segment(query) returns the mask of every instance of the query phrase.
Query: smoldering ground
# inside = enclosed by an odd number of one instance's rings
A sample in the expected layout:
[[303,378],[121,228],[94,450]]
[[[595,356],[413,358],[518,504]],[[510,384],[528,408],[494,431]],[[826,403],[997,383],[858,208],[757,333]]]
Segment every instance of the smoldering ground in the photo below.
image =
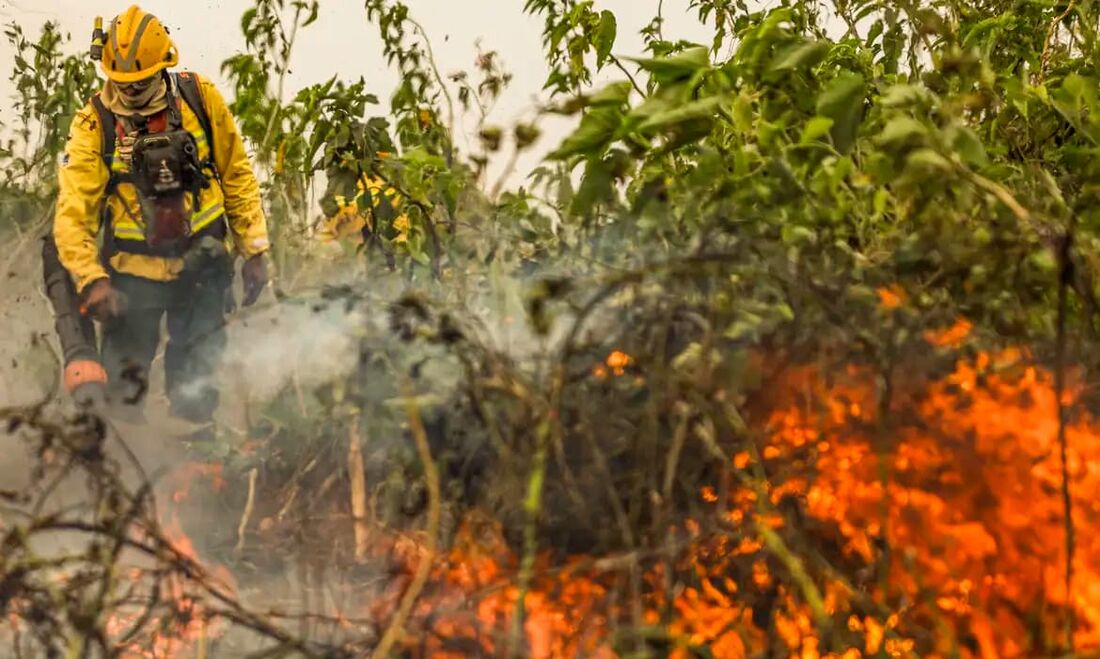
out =
[[[409,340],[441,315],[464,318],[461,331],[516,364],[543,351],[552,339],[536,336],[524,321],[527,277],[483,280],[474,285],[410,283],[403,275],[374,275],[367,286],[334,263],[320,287],[305,286],[277,302],[271,297],[228,318],[229,343],[219,381],[223,396],[218,415],[224,441],[197,451],[176,440],[172,422],[166,418],[161,355],[154,361],[143,402],[149,423],[107,422],[103,451],[135,493],[146,480],[153,482],[158,515],[171,512],[206,562],[231,565],[242,574],[239,592],[243,604],[307,613],[332,613],[336,603],[302,598],[303,571],[313,570],[308,588],[323,593],[327,581],[345,576],[301,567],[300,551],[318,551],[317,538],[292,551],[298,537],[272,551],[260,523],[280,518],[276,509],[288,506],[287,489],[278,481],[302,479],[294,459],[331,460],[324,468],[339,467],[342,456],[325,450],[326,434],[338,407],[334,391],[357,379],[356,404],[362,407],[367,479],[395,524],[413,528],[421,523],[425,493],[416,458],[401,420],[398,378],[411,377],[442,462],[456,467],[454,483],[491,478],[470,456],[484,451],[480,444],[452,443],[461,435],[439,430],[440,421],[455,404],[462,366],[443,346]],[[50,308],[42,292],[35,249],[28,247],[12,266],[3,295],[4,332],[0,408],[33,410],[44,419],[71,419],[75,411],[57,388],[60,370]],[[43,457],[40,445],[16,432],[5,437],[0,462],[3,489],[16,492],[35,488],[35,466]],[[59,475],[37,513],[80,510],[97,504],[94,484],[77,468]],[[215,492],[201,475],[181,496],[179,480],[172,477],[186,464],[225,462],[225,489]],[[88,539],[79,534],[62,532],[36,537],[34,549],[46,556],[80,551]],[[229,453],[255,439],[258,432],[283,441],[278,450],[249,459],[230,459]],[[261,472],[257,489],[278,501],[256,503],[254,517],[242,521],[253,470]],[[224,653],[254,646],[247,633],[223,639]],[[373,570],[370,580],[380,584],[388,566],[376,564],[358,570],[357,581]],[[312,629],[319,642],[350,634]],[[143,565],[143,559],[122,553],[120,561]],[[374,630],[362,629],[351,633],[369,636]],[[304,451],[288,457],[297,443]]]
[[[22,511],[17,504],[0,515],[0,528],[14,528],[23,512],[37,515],[74,514],[81,519],[93,519],[101,488],[79,464],[46,475],[42,462],[50,463],[66,451],[49,449],[34,426],[39,419],[70,431],[80,425],[75,408],[58,390],[61,367],[52,327],[52,314],[41,290],[41,265],[29,238],[6,274],[7,284],[0,293],[4,333],[0,342],[0,406],[12,420],[0,448],[0,489],[15,496],[44,494]],[[239,408],[271,396],[293,378],[295,387],[308,388],[327,378],[336,378],[354,366],[346,357],[364,317],[353,308],[295,303],[267,305],[230,319],[230,349],[220,377],[225,394],[220,415],[233,441],[235,424],[243,418]],[[212,461],[215,456],[191,452],[173,435],[178,431],[165,416],[162,359],[158,354],[149,377],[144,402],[149,422],[141,425],[109,420],[101,430],[103,454],[134,494],[148,481],[153,484],[159,511],[171,510],[199,546],[206,549],[205,530],[234,525],[241,514],[205,492],[199,483],[189,497],[181,496],[179,480],[172,477],[179,467],[196,460]],[[60,531],[34,536],[32,550],[44,557],[79,553],[94,542],[85,534]],[[122,555],[119,563],[148,564],[139,557]]]

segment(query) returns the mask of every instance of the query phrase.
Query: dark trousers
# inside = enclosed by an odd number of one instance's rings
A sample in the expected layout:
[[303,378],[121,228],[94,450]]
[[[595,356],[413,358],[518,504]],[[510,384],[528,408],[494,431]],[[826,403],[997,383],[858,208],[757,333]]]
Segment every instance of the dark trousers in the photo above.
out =
[[116,273],[111,278],[112,285],[125,296],[124,313],[103,325],[101,355],[108,376],[112,401],[122,414],[141,412],[149,380],[148,374],[160,340],[161,321],[166,315],[168,339],[164,358],[165,386],[172,416],[198,423],[211,422],[219,400],[215,379],[226,343],[224,310],[228,284],[224,277],[212,276],[162,282]]

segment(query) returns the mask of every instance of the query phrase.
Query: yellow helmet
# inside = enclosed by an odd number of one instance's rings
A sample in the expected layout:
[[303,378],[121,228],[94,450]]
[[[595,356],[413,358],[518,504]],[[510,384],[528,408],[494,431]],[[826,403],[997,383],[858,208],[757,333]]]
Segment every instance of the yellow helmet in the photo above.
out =
[[101,66],[106,76],[112,81],[122,84],[136,82],[150,77],[164,69],[178,64],[178,52],[175,45],[169,37],[167,30],[155,16],[142,10],[137,5],[133,5],[112,21],[104,48]]

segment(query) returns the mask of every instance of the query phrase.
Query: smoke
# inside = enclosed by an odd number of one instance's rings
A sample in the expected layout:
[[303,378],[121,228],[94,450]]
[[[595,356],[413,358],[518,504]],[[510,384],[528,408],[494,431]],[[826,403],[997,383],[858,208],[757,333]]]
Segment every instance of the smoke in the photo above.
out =
[[37,244],[20,246],[24,254],[13,261],[9,269],[0,274],[4,279],[4,285],[0,287],[0,407],[22,406],[39,402],[51,392],[57,384],[59,372],[51,312],[41,287],[41,265],[37,257]]
[[329,283],[317,289],[294,293],[287,299],[254,310],[246,309],[228,319],[229,340],[219,381],[224,407],[268,402],[290,386],[306,392],[349,376],[362,365],[358,361],[364,342],[387,353],[401,364],[428,364],[434,389],[443,389],[454,381],[456,367],[443,352],[430,350],[419,344],[402,342],[390,326],[393,304],[405,295],[418,296],[438,314],[447,314],[458,320],[475,341],[518,362],[536,358],[559,343],[568,325],[569,313],[563,313],[543,337],[527,321],[527,298],[536,279],[558,274],[555,265],[545,265],[517,274],[505,274],[494,266],[480,272],[474,267],[459,280],[432,281],[429,276],[412,282],[403,273],[374,270],[350,278],[346,261],[324,265],[318,279]]
[[368,321],[377,322],[362,306],[317,301],[313,302],[282,302],[231,323],[229,329],[230,338],[224,361],[227,396],[233,401],[235,385],[245,387],[250,401],[269,400],[290,383],[308,389],[347,375],[356,366],[355,355],[357,337],[364,331]]
[[[313,399],[319,389],[347,379],[361,369],[364,348],[391,361],[369,370],[390,380],[369,383],[365,394],[377,410],[393,402],[398,378],[416,370],[418,393],[441,402],[456,397],[463,369],[446,347],[403,341],[391,326],[393,304],[407,294],[418,294],[437,318],[445,313],[456,319],[473,343],[497,353],[519,368],[528,368],[554,350],[574,316],[567,305],[551,304],[548,332],[535,332],[526,316],[535,282],[544,278],[565,278],[564,268],[552,259],[536,267],[510,271],[500,266],[459,262],[462,273],[435,282],[425,269],[414,273],[365,270],[358,257],[322,264],[313,262],[315,286],[298,285],[276,302],[272,296],[227,318],[228,343],[216,381],[222,396],[217,418],[227,431],[220,445],[230,451],[250,440],[248,421],[280,397]],[[176,427],[167,416],[163,385],[163,359],[158,355],[148,376],[150,386],[144,405],[148,423],[139,426],[113,421],[107,447],[110,456],[124,465],[128,480],[136,485],[147,476],[155,480],[160,511],[172,510],[195,542],[201,559],[219,564],[232,544],[242,515],[241,473],[226,462],[226,474],[234,493],[219,497],[200,491],[210,484],[197,482],[193,494],[183,503],[172,502],[172,483],[162,477],[187,462],[223,460],[224,456],[197,454],[176,439]],[[40,292],[40,264],[33,249],[11,273],[0,316],[5,331],[0,339],[0,403],[7,406],[37,403],[55,389],[59,373],[50,307]],[[379,464],[400,463],[409,448],[406,435],[393,424],[405,414],[399,405],[365,421],[369,443],[365,449],[369,487],[380,487]],[[292,611],[297,603],[276,595],[299,577],[294,557],[272,548],[267,560],[285,565],[280,573],[251,574],[244,596],[262,608],[275,599]],[[0,455],[0,475],[6,483],[21,483],[14,477],[28,474],[34,457],[12,449],[16,439],[7,437]],[[75,503],[88,491],[76,473],[57,486],[56,508]],[[278,497],[281,506],[290,485],[268,481],[278,468],[259,461],[261,496]],[[319,429],[334,420],[326,414],[301,420]],[[386,565],[364,567],[384,583]],[[321,467],[340,476],[341,456]],[[269,509],[248,522],[254,532]],[[303,607],[322,613],[328,607],[315,603]],[[75,549],[59,537],[56,549]],[[319,577],[326,582],[343,577],[330,573]],[[60,399],[50,409],[63,410],[67,402]],[[129,462],[127,452],[136,454],[137,466]]]

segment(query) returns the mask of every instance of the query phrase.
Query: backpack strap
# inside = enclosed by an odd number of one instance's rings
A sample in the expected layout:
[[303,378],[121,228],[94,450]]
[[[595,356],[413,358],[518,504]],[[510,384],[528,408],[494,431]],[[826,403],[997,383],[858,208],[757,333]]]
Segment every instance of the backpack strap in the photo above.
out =
[[90,102],[98,117],[101,131],[101,158],[108,171],[109,176],[104,193],[99,202],[99,216],[101,229],[103,233],[103,246],[100,254],[102,263],[110,272],[109,261],[110,257],[115,253],[114,237],[111,227],[111,219],[107,210],[107,198],[115,192],[121,180],[121,176],[113,170],[114,155],[117,138],[118,123],[115,115],[107,109],[100,96],[98,92],[90,98]]
[[215,144],[213,140],[213,131],[211,122],[206,110],[200,85],[197,76],[190,72],[181,72],[173,74],[179,95],[196,116],[205,135],[210,153],[210,165],[215,177],[220,183],[220,175],[215,164],[214,153]]
[[[104,229],[104,245],[100,253],[109,270],[109,259],[116,251],[115,239],[110,226],[111,221],[106,204],[107,198],[116,192],[119,184],[131,180],[129,175],[116,172],[112,168],[117,141],[120,137],[120,126],[117,116],[107,108],[98,93],[91,98],[91,102],[99,118],[101,129],[101,156],[109,172],[109,179],[100,203],[101,225]],[[203,99],[197,76],[189,72],[171,73],[169,92],[171,108],[176,109],[174,95],[183,100],[195,115],[204,133],[211,158],[203,165],[209,168],[215,180],[225,194],[220,173],[217,169],[214,153],[213,130]],[[224,237],[225,221],[211,225],[211,235]],[[164,256],[158,253],[144,251],[140,245],[129,245],[126,251]]]
[[91,102],[98,116],[101,129],[101,157],[109,172],[111,172],[108,184],[108,195],[118,183],[117,177],[112,168],[117,137],[118,125],[116,115],[107,109],[98,93],[91,97]]

